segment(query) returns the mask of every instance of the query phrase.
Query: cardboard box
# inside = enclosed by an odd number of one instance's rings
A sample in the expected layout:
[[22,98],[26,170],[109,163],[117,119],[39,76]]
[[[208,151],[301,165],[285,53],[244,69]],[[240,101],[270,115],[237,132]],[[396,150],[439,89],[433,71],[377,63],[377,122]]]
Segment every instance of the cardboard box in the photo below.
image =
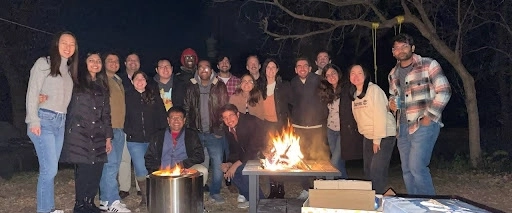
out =
[[315,180],[314,185],[314,189],[309,189],[309,206],[312,207],[333,209],[356,210],[362,210],[371,211],[375,210],[375,192],[372,188],[371,181],[347,180]]
[[304,203],[302,208],[301,209],[301,213],[379,213],[376,211],[370,211],[361,210],[341,209],[324,208],[316,207],[311,207],[309,203],[309,199],[307,199]]
[[315,180],[314,183],[314,189],[347,189],[366,190],[372,190],[372,185],[371,181],[351,180]]

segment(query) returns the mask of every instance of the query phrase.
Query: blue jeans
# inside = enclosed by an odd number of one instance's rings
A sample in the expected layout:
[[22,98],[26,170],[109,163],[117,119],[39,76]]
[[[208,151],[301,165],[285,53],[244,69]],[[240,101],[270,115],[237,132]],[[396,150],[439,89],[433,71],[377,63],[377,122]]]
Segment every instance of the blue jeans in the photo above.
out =
[[135,172],[136,179],[139,180],[145,180],[148,173],[148,172],[145,165],[145,160],[144,156],[148,148],[149,144],[148,142],[127,142],[127,147],[129,151],[131,157]]
[[366,179],[371,180],[372,186],[376,193],[381,194],[385,192],[385,188],[387,185],[389,166],[394,147],[397,139],[393,136],[391,137],[382,138],[380,145],[380,150],[376,153],[373,152],[373,140],[364,137],[363,142],[363,150],[364,172]]
[[401,160],[401,165],[406,189],[408,194],[419,195],[435,195],[435,191],[432,180],[429,168],[428,168],[432,154],[433,149],[440,131],[440,125],[432,120],[429,126],[423,126],[420,124],[419,129],[412,134],[408,134],[408,128],[407,124],[401,124],[399,136],[397,142]]
[[119,191],[118,183],[117,178],[123,150],[125,141],[125,134],[122,129],[118,128],[113,128],[113,137],[111,141],[112,147],[111,152],[107,155],[108,159],[108,162],[104,164],[101,177],[100,184],[100,201],[108,201],[109,206],[115,201],[120,199],[118,191]]
[[40,124],[41,132],[39,137],[31,132],[29,127],[27,130],[27,134],[33,143],[36,151],[39,163],[39,174],[37,186],[37,213],[45,213],[53,211],[55,209],[54,196],[54,177],[56,176],[58,169],[58,162],[60,157],[63,144],[64,136],[66,115],[64,114],[45,109],[38,109],[38,116],[40,119]]
[[[250,198],[249,197],[249,179],[248,175],[243,175],[242,172],[246,164],[244,163],[239,166],[235,172],[232,182],[234,183],[238,190],[240,195],[242,195],[246,198],[247,202]],[[260,186],[259,191],[259,199],[263,199],[265,196]]]
[[331,156],[330,160],[331,164],[341,172],[341,178],[343,179],[347,179],[348,175],[346,170],[345,163],[341,156],[341,144],[340,131],[336,131],[332,130],[329,128],[327,128],[327,138],[331,154]]
[[[203,164],[205,167],[211,170],[212,178],[212,182],[210,188],[209,186],[210,195],[220,194],[221,185],[223,180],[224,180],[223,173],[220,166],[223,161],[223,157],[225,150],[223,150],[225,146],[225,141],[224,137],[215,136],[214,134],[210,133],[199,133],[199,137],[202,143],[205,148],[205,160]],[[211,165],[210,161],[211,159]]]

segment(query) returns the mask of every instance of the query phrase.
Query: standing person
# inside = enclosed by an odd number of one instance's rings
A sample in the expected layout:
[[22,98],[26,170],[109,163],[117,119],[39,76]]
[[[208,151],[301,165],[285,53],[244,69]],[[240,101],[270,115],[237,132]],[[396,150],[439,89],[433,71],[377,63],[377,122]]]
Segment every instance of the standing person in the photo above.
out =
[[320,85],[320,95],[323,102],[327,104],[329,112],[327,119],[327,139],[331,154],[330,160],[332,165],[336,168],[341,172],[341,179],[347,179],[348,177],[347,172],[345,166],[345,162],[341,156],[341,146],[340,123],[343,121],[340,121],[340,114],[339,109],[340,101],[341,89],[342,85],[340,81],[342,77],[341,71],[339,67],[333,64],[328,64],[323,67],[321,76],[323,78]]
[[138,182],[141,194],[141,199],[140,206],[146,206],[146,176],[148,172],[145,166],[145,161],[144,156],[147,150],[150,138],[158,131],[166,128],[166,113],[164,104],[157,91],[147,83],[149,79],[145,73],[141,71],[138,71],[133,74],[132,79],[134,90],[126,92],[126,114],[124,128],[126,135],[127,147],[133,162],[137,182]]
[[[403,176],[408,194],[431,195],[435,195],[435,191],[428,166],[432,155],[433,148],[437,140],[440,129],[443,125],[441,121],[442,112],[449,100],[451,95],[451,90],[450,85],[439,64],[436,60],[415,54],[414,55],[415,47],[413,39],[410,35],[404,34],[399,34],[393,38],[393,46],[392,51],[393,55],[398,61],[397,65],[390,71],[389,78],[389,92],[393,96],[390,100],[390,109],[397,114],[399,133],[397,140],[397,144],[400,154]],[[395,102],[398,98],[401,102]]]
[[74,213],[100,213],[101,211],[94,203],[94,199],[98,191],[104,163],[107,163],[107,155],[112,149],[111,141],[113,134],[111,121],[108,78],[105,72],[102,68],[102,61],[99,53],[89,53],[85,61],[86,65],[86,69],[80,69],[72,74],[74,85],[72,99],[68,109],[65,137],[61,161],[64,162],[75,164],[75,200]]
[[[270,133],[281,132],[288,122],[289,116],[289,96],[291,93],[289,83],[283,80],[277,74],[279,71],[279,66],[276,60],[269,58],[263,64],[262,70],[263,88],[261,88],[263,101],[264,115],[264,121],[267,129]],[[268,199],[277,198],[283,199],[285,194],[283,177],[269,176],[270,191]]]
[[255,85],[259,88],[262,88],[263,86],[263,78],[260,78],[260,71],[261,65],[259,59],[257,55],[251,55],[247,57],[246,64],[246,69],[248,70],[249,74],[253,77],[255,81]]
[[262,120],[264,119],[264,108],[261,93],[258,87],[255,86],[255,81],[253,77],[249,74],[245,74],[242,78],[241,82],[236,91],[234,95],[229,98],[229,103],[234,104],[242,113],[254,115]]
[[377,85],[370,82],[370,74],[359,65],[354,65],[349,69],[350,81],[352,85],[351,92],[353,100],[352,105],[352,111],[358,127],[359,132],[364,136],[363,143],[363,151],[364,173],[367,179],[372,181],[372,187],[376,193],[381,194],[385,192],[385,188],[387,184],[388,173],[390,161],[396,141],[396,123],[394,117],[389,110],[388,104],[388,100],[384,91]]
[[[126,141],[123,147],[121,162],[119,169],[118,179],[119,181],[119,195],[121,199],[123,199],[128,196],[131,187],[132,179],[132,166],[131,157],[129,152],[127,148]],[[139,54],[132,52],[127,55],[124,63],[126,68],[125,72],[119,74],[120,79],[121,78],[125,93],[134,90],[132,79],[134,73],[140,70],[140,59]],[[140,194],[140,190],[137,182],[135,182],[137,194]]]
[[204,166],[209,169],[211,157],[212,184],[209,188],[210,196],[210,200],[218,204],[225,203],[224,198],[220,195],[220,191],[223,180],[223,175],[220,167],[223,160],[224,150],[224,132],[221,126],[221,116],[219,110],[221,107],[228,103],[228,98],[226,86],[223,82],[216,77],[209,62],[205,60],[201,60],[198,64],[198,72],[195,77],[191,79],[186,91],[184,106],[186,113],[187,127],[197,130],[201,141],[206,149],[205,154]]
[[[300,147],[305,160],[329,160],[329,149],[325,142],[326,134],[325,128],[328,112],[327,105],[321,101],[319,93],[320,76],[311,72],[311,67],[307,58],[299,58],[296,60],[295,71],[298,75],[292,79],[290,83],[292,93],[291,97],[292,110],[291,115],[292,125],[297,135],[300,136]],[[310,182],[308,178],[305,178],[302,183],[303,190],[300,194],[298,198],[304,200],[308,198],[309,194]]]
[[194,78],[197,71],[198,60],[199,60],[197,53],[191,48],[186,48],[182,53],[180,58],[181,66],[179,71],[174,76],[175,80],[173,84],[174,90],[173,106],[184,106],[184,102],[187,85],[189,84],[190,80]]
[[176,96],[176,93],[173,93],[173,82],[174,78],[173,71],[173,67],[169,59],[163,58],[158,60],[157,65],[155,69],[157,73],[153,78],[157,85],[157,88],[165,106],[165,109],[168,110],[173,106],[173,101],[172,103],[173,96]]
[[111,139],[112,149],[107,155],[108,161],[104,164],[100,184],[100,210],[111,212],[132,212],[124,206],[126,205],[120,202],[119,187],[117,178],[121,161],[123,149],[125,145],[125,134],[123,130],[126,110],[125,105],[125,93],[121,78],[116,74],[120,68],[119,57],[116,53],[107,53],[104,58],[106,75],[107,75],[110,94],[111,121],[113,132],[113,138]]
[[[230,149],[230,153],[226,163],[222,163],[221,167],[224,174],[224,178],[230,178],[234,184],[238,189],[239,193],[249,200],[249,178],[247,175],[243,175],[242,172],[248,160],[256,160],[259,152],[263,149],[265,140],[267,142],[267,136],[263,121],[251,115],[239,113],[237,107],[232,104],[227,104],[220,109],[224,123],[227,127],[225,130]],[[238,208],[248,208],[250,202],[246,201],[238,204]],[[264,198],[264,195],[260,187],[259,190],[259,199]]]
[[[37,155],[39,163],[39,174],[37,186],[37,213],[63,213],[63,210],[55,210],[54,191],[54,179],[58,170],[58,162],[61,154],[64,138],[66,115],[69,103],[71,99],[73,86],[73,81],[70,73],[76,72],[78,61],[78,45],[75,36],[70,32],[62,32],[55,35],[52,41],[49,53],[49,56],[39,58],[31,69],[26,98],[26,113],[27,133],[34,145]],[[40,98],[40,94],[48,98],[43,103],[39,103]]]
[[315,74],[322,76],[323,74],[324,67],[328,64],[332,63],[331,62],[330,56],[328,52],[324,50],[320,51],[319,51],[316,57],[315,64],[316,64],[318,68],[316,72],[315,70]]
[[238,77],[234,76],[230,71],[231,68],[230,59],[228,56],[223,55],[218,58],[217,63],[217,67],[219,70],[218,75],[217,77],[223,81],[226,85],[228,93],[228,96],[232,96],[235,92],[241,81]]

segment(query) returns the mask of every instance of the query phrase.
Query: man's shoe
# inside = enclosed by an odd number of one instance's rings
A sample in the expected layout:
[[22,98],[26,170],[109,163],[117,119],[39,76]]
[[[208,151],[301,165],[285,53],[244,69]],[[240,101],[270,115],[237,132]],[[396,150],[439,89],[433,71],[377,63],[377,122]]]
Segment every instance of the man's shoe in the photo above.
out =
[[109,206],[107,211],[110,212],[124,212],[128,213],[132,211],[128,209],[127,209],[125,204],[122,203],[118,200],[117,200],[113,202],[112,205]]
[[203,188],[204,193],[205,192],[209,192],[209,188],[208,184],[205,184]]
[[239,194],[237,198],[237,202],[240,203],[246,202],[247,201],[245,197],[244,196]]
[[216,204],[221,204],[225,203],[225,201],[223,197],[219,194],[214,194],[216,195],[210,195],[210,201],[214,202]]
[[309,192],[305,190],[302,190],[300,194],[300,195],[296,198],[300,200],[304,200],[308,199],[309,195]]
[[245,202],[240,203],[236,206],[239,208],[244,209],[249,208],[249,202],[247,201]]
[[100,202],[99,209],[103,211],[107,211],[108,209],[108,201],[101,201],[100,199]]
[[119,191],[119,195],[121,199],[123,199],[127,197],[128,195],[129,197],[129,192],[125,191]]
[[266,198],[270,199],[274,199],[277,198],[278,194],[278,188],[277,184],[273,183],[270,183],[270,192],[268,197]]
[[54,210],[49,213],[64,213],[64,211],[62,210]]
[[276,198],[280,199],[284,199],[285,192],[284,188],[284,184],[280,183],[278,183],[277,186],[277,191]]

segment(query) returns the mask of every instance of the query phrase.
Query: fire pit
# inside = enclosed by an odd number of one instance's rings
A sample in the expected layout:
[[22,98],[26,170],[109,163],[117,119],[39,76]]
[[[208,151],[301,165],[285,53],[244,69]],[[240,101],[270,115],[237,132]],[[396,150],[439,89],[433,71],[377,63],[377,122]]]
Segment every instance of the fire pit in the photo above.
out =
[[167,168],[156,171],[149,175],[147,186],[148,190],[148,213],[199,213],[204,211],[203,200],[203,174],[193,169],[182,169],[179,165],[174,168]]

